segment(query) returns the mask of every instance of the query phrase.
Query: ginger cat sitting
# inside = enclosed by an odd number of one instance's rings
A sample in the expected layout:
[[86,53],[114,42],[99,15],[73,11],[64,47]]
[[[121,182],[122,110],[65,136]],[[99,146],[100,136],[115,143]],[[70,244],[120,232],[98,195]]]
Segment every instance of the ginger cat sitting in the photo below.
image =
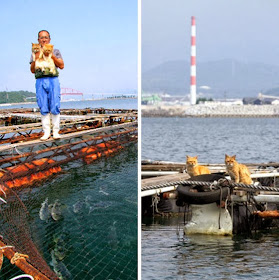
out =
[[225,162],[227,171],[233,181],[236,183],[252,184],[253,182],[250,175],[250,172],[246,165],[242,164],[240,164],[235,160],[236,156],[231,156],[225,155]]
[[193,157],[187,156],[186,159],[186,164],[187,172],[190,176],[191,177],[203,174],[211,174],[210,170],[208,168],[204,166],[198,165],[198,159],[197,161],[198,156]]

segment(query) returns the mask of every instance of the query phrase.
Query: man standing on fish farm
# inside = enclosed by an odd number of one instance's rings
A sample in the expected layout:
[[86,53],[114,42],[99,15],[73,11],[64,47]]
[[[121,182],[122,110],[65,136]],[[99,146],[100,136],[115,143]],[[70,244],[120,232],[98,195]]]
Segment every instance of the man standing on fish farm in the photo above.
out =
[[[41,140],[46,140],[50,137],[51,127],[51,123],[52,121],[53,135],[54,140],[60,138],[59,132],[60,128],[60,84],[58,78],[59,73],[56,68],[64,69],[64,62],[61,55],[60,51],[54,48],[52,53],[46,53],[46,45],[54,47],[51,45],[49,45],[51,40],[49,32],[45,30],[38,31],[39,50],[34,51],[32,46],[33,54],[30,61],[30,68],[31,72],[35,74],[36,82],[36,92],[37,102],[40,109],[41,115],[42,125],[44,134],[41,138]],[[47,62],[52,59],[55,66],[54,74],[49,69]],[[43,64],[37,62],[44,59]],[[41,67],[38,65],[44,65]]]

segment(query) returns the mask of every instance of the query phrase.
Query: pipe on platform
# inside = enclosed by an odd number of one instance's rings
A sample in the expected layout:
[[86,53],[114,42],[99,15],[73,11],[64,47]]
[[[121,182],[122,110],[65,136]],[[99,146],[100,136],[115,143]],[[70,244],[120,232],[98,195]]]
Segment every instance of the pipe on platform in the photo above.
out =
[[170,187],[165,187],[157,189],[149,190],[141,191],[141,197],[144,197],[153,195],[162,193],[171,191],[176,190],[177,186],[168,186]]

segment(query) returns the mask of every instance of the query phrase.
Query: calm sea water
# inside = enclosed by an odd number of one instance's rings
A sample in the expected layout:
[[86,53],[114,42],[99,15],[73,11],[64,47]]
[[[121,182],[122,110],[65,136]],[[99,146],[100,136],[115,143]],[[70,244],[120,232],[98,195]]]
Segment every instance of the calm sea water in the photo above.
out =
[[[179,218],[142,218],[142,264],[141,275],[143,280],[168,279],[257,279],[279,279],[279,257],[278,253],[279,239],[279,231],[268,231],[259,233],[252,236],[241,236],[227,237],[198,235],[190,236],[183,236],[183,221]],[[225,118],[142,118],[142,159],[161,160],[167,161],[184,162],[186,155],[198,155],[200,162],[211,163],[223,163],[225,153],[230,155],[235,154],[240,162],[254,162],[259,163],[272,161],[279,162],[278,144],[279,140],[279,119]]]
[[278,146],[279,140],[279,118],[142,118],[142,159],[162,160],[167,161],[185,162],[186,155],[198,156],[200,162],[211,163],[224,163],[225,154],[231,155],[235,155],[240,162],[250,163],[254,162],[259,163],[272,161],[279,162]]
[[[77,109],[90,108],[99,108],[101,107],[109,109],[136,109],[138,108],[137,99],[130,99],[126,98],[128,99],[109,99],[97,100],[75,101],[62,101],[61,104],[61,109],[69,109],[73,108]],[[1,105],[0,110],[2,109],[9,108],[38,108],[37,103],[31,103],[29,104],[25,104],[5,105]]]
[[279,231],[268,231],[259,233],[249,237],[239,236],[232,237],[199,235],[183,236],[180,229],[180,235],[177,234],[177,220],[173,218],[169,219],[165,219],[149,221],[151,224],[144,225],[142,229],[142,279],[154,280],[161,279],[167,279],[171,280],[176,279],[191,279],[195,280],[204,279],[220,279],[224,280],[233,279],[279,279],[279,257],[278,253],[279,241]]
[[[64,279],[75,279],[102,280],[107,279],[132,280],[137,279],[137,249],[138,235],[137,218],[137,191],[138,151],[137,144],[131,143],[127,147],[111,157],[100,159],[86,166],[81,160],[71,162],[62,166],[63,173],[48,182],[26,190],[21,196],[30,214],[29,224],[33,240],[49,266],[53,269],[53,264],[50,251],[55,251],[62,260],[63,264],[72,276]],[[98,103],[92,102],[70,104],[70,102],[65,102],[62,107],[67,108],[103,107],[108,108],[137,108],[137,100],[103,100]],[[53,204],[56,200],[60,201],[62,217],[56,221],[50,218],[47,222],[40,219],[39,214],[41,205],[47,197],[49,204]],[[8,259],[5,258],[0,274],[0,279],[7,280],[22,273],[9,263]]]

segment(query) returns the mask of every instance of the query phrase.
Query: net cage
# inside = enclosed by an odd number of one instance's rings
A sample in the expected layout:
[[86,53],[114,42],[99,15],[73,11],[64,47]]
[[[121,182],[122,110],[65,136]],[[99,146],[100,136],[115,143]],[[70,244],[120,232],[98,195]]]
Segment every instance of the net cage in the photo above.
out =
[[[109,109],[100,108],[96,109],[89,109],[76,109],[66,110],[68,109],[61,110],[62,116],[61,114],[60,134],[63,135],[80,131],[90,130],[101,127],[115,125],[123,123],[132,122],[137,120],[137,110]],[[43,135],[42,126],[40,122],[41,116],[38,112],[33,112],[32,110],[22,109],[15,109],[11,110],[7,109],[2,111],[0,115],[0,145],[7,143],[11,144],[23,141],[39,139]]]
[[[26,142],[18,144],[10,144],[5,148],[0,149],[0,253],[0,279],[8,279],[24,273],[30,275],[35,279],[137,279],[137,122],[128,122],[89,130],[85,133],[68,133],[66,138],[58,141],[35,142],[30,144]],[[4,138],[9,138],[6,133]]]

